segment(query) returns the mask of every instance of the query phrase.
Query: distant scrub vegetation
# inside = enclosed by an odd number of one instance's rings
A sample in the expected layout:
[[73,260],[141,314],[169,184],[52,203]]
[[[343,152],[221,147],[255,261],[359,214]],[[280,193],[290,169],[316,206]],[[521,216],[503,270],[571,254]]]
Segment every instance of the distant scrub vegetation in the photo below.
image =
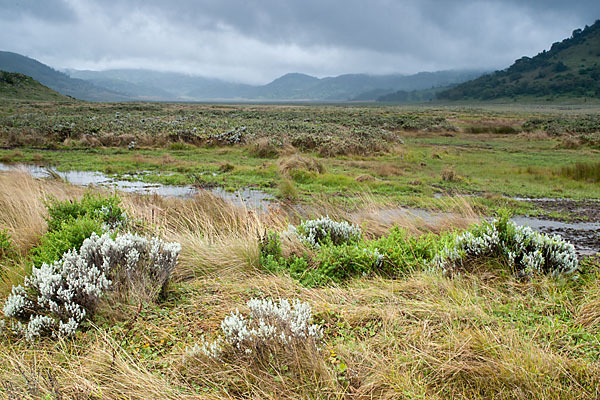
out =
[[64,106],[57,115],[54,110],[41,110],[35,113],[18,114],[6,113],[0,114],[0,144],[6,146],[46,146],[51,147],[66,146],[88,148],[103,146],[128,147],[133,141],[138,146],[158,146],[177,149],[187,145],[202,146],[224,146],[247,145],[252,153],[262,157],[274,157],[285,152],[290,147],[303,151],[316,152],[323,156],[330,156],[350,154],[362,155],[386,152],[401,141],[397,131],[453,131],[457,129],[443,117],[422,111],[395,113],[373,113],[368,110],[332,108],[309,109],[302,107],[275,110],[262,107],[225,110],[215,108],[197,109],[188,109],[184,106],[171,107],[167,110],[151,104],[124,104],[96,106]]

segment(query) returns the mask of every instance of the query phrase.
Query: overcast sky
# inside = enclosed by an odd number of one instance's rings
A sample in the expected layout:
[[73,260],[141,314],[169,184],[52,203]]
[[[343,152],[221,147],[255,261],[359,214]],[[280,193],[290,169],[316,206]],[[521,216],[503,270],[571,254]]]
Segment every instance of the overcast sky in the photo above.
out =
[[58,69],[68,68],[83,69],[139,68],[182,72],[250,83],[264,83],[288,72],[301,72],[321,77],[360,72],[383,74],[470,68],[502,69],[523,55],[535,55],[552,44],[569,36],[574,29],[591,24],[600,17],[600,0],[322,0],[0,0],[0,50],[13,51],[36,59]]

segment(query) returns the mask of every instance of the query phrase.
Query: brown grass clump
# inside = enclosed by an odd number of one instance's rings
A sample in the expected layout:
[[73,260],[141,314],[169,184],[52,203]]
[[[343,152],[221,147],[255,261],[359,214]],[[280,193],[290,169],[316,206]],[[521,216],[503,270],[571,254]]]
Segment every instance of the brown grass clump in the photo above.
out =
[[32,161],[35,163],[41,163],[45,161],[46,161],[45,157],[43,154],[39,153],[34,153],[32,156]]
[[403,175],[402,169],[395,165],[390,163],[378,163],[369,169],[377,175],[383,177],[391,177],[396,176]]
[[262,137],[249,144],[247,147],[251,155],[255,157],[262,158],[274,158],[278,156],[281,150],[274,142],[272,139],[266,137]]
[[449,167],[450,168],[445,168],[442,172],[442,180],[446,182],[461,182],[463,179],[455,172],[453,168]]
[[123,204],[134,219],[141,220],[153,234],[161,233],[170,241],[176,241],[182,244],[182,251],[174,274],[175,280],[184,280],[199,275],[218,271],[221,273],[232,268],[239,271],[251,271],[258,267],[259,252],[258,247],[258,237],[266,228],[281,229],[285,226],[285,217],[281,212],[259,213],[235,205],[207,191],[202,191],[191,199],[162,198],[158,196],[128,195],[123,197]]
[[600,328],[600,281],[595,280],[588,290],[582,295],[583,301],[576,313],[577,322],[583,326],[591,328]]
[[161,158],[160,163],[163,165],[171,165],[175,164],[177,160],[171,155],[169,154],[164,154]]
[[532,132],[523,132],[518,134],[516,138],[530,140],[547,140],[551,138],[551,137],[547,132],[543,131],[534,131]]
[[376,181],[376,178],[369,174],[362,174],[358,176],[354,179],[358,182],[371,182]]
[[164,378],[155,374],[136,357],[128,353],[108,335],[100,331],[95,338],[81,346],[59,341],[56,346],[46,345],[30,348],[24,343],[16,343],[11,347],[0,347],[0,355],[5,362],[0,391],[8,395],[7,399],[86,399],[93,398],[116,399],[122,398],[141,399],[188,399],[197,398],[178,390]]
[[225,162],[219,165],[219,171],[225,173],[233,171],[235,168],[235,167],[232,163],[228,162]]
[[576,149],[580,148],[583,144],[581,140],[581,139],[573,137],[568,137],[564,139],[563,139],[559,145],[556,147],[567,149]]
[[319,173],[325,172],[325,167],[321,161],[312,157],[305,156],[298,154],[293,154],[293,155],[279,159],[278,162],[279,169],[284,175],[289,175],[291,171],[298,170],[304,170]]
[[87,147],[94,148],[100,147],[102,146],[102,142],[97,138],[93,136],[88,134],[84,134],[79,140],[80,145]]

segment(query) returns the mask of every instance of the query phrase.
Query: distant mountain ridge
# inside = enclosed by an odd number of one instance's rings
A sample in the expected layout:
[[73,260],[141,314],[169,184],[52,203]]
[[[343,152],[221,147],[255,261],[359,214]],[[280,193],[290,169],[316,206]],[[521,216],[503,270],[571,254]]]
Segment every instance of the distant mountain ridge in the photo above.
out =
[[178,73],[136,69],[120,69],[101,71],[68,70],[60,72],[33,59],[15,53],[0,51],[0,69],[24,74],[32,77],[41,83],[58,92],[79,99],[97,101],[291,101],[375,101],[378,97],[398,91],[426,90],[458,84],[482,75],[485,71],[449,71],[423,72],[411,75],[392,74],[388,75],[349,74],[332,77],[319,78],[299,73],[288,73],[264,85],[252,85]]
[[121,93],[97,86],[84,80],[74,79],[63,73],[55,70],[48,66],[36,60],[12,52],[0,51],[0,69],[9,72],[20,73],[31,77],[42,84],[62,94],[70,96],[78,99],[94,101],[122,101],[131,100],[130,97]]
[[548,51],[544,51],[533,57],[523,57],[505,70],[495,72],[438,93],[438,99],[459,100],[489,100],[506,98],[531,97],[537,98],[546,97],[583,97],[600,98],[600,19],[591,26],[587,26],[583,29],[576,29],[570,38],[554,43]]
[[385,75],[349,74],[333,77],[319,78],[299,73],[288,73],[265,85],[256,86],[182,74],[144,70],[123,70],[91,71],[66,70],[72,78],[84,79],[99,86],[103,86],[133,96],[138,96],[145,91],[148,99],[180,101],[225,100],[304,101],[375,101],[379,96],[401,90],[422,90],[458,84],[482,75],[485,71],[452,71],[424,72],[412,75],[403,75],[397,74]]

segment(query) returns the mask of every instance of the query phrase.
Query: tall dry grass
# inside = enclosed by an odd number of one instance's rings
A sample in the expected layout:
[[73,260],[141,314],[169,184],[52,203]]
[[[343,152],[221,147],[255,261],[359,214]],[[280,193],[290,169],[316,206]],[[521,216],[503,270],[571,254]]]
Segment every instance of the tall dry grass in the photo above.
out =
[[[13,348],[0,346],[0,356],[3,361],[3,367],[0,373],[0,397],[8,399],[116,399],[195,399],[200,397],[190,395],[191,391],[180,390],[167,379],[151,371],[133,355],[126,352],[114,339],[103,332],[99,333],[83,346],[67,341],[60,341],[55,344],[46,344],[36,347],[27,346],[23,343],[14,343]],[[199,398],[217,398],[213,395]]]
[[57,180],[44,181],[33,178],[26,172],[11,172],[9,173],[0,173],[0,229],[6,229],[11,236],[17,247],[22,253],[26,253],[38,240],[45,231],[47,227],[45,219],[46,211],[44,204],[44,200],[51,196],[60,200],[79,198],[85,190],[69,185]]
[[[205,276],[186,286],[186,300],[164,306],[163,310],[145,309],[146,316],[134,322],[131,334],[108,327],[96,327],[74,342],[45,343],[32,347],[22,341],[0,348],[0,381],[25,395],[35,386],[39,396],[56,396],[57,388],[64,398],[144,399],[149,398],[183,399],[194,398],[227,399],[235,398],[288,399],[309,398],[326,399],[596,399],[600,394],[600,365],[592,358],[581,354],[578,344],[565,342],[558,331],[553,337],[550,324],[541,323],[524,332],[523,327],[499,317],[498,310],[509,304],[524,304],[549,316],[564,312],[554,309],[562,295],[561,284],[550,279],[538,282],[524,282],[508,279],[499,284],[473,276],[449,279],[434,273],[419,272],[403,280],[357,279],[345,287],[302,288],[287,277],[256,275],[247,276],[239,272],[224,276]],[[281,355],[303,367],[302,373],[290,373],[245,361],[191,361],[184,357],[185,351],[204,336],[214,337],[224,316],[238,308],[244,311],[244,303],[258,291],[264,297],[297,297],[312,304],[317,320],[325,327],[325,340],[319,352],[310,354],[288,353]],[[132,351],[130,342],[139,336],[142,344],[147,340],[158,346],[158,337],[173,342],[169,350],[159,356],[147,357]]]
[[155,196],[124,196],[123,201],[124,205],[134,219],[142,220],[149,229],[163,235],[170,241],[177,241],[183,245],[174,279],[183,280],[202,274],[214,272],[224,273],[232,269],[250,271],[258,267],[259,257],[258,239],[267,229],[280,230],[287,226],[287,216],[282,209],[275,209],[267,213],[250,210],[242,206],[237,206],[208,192],[203,192],[190,199],[162,198]]

